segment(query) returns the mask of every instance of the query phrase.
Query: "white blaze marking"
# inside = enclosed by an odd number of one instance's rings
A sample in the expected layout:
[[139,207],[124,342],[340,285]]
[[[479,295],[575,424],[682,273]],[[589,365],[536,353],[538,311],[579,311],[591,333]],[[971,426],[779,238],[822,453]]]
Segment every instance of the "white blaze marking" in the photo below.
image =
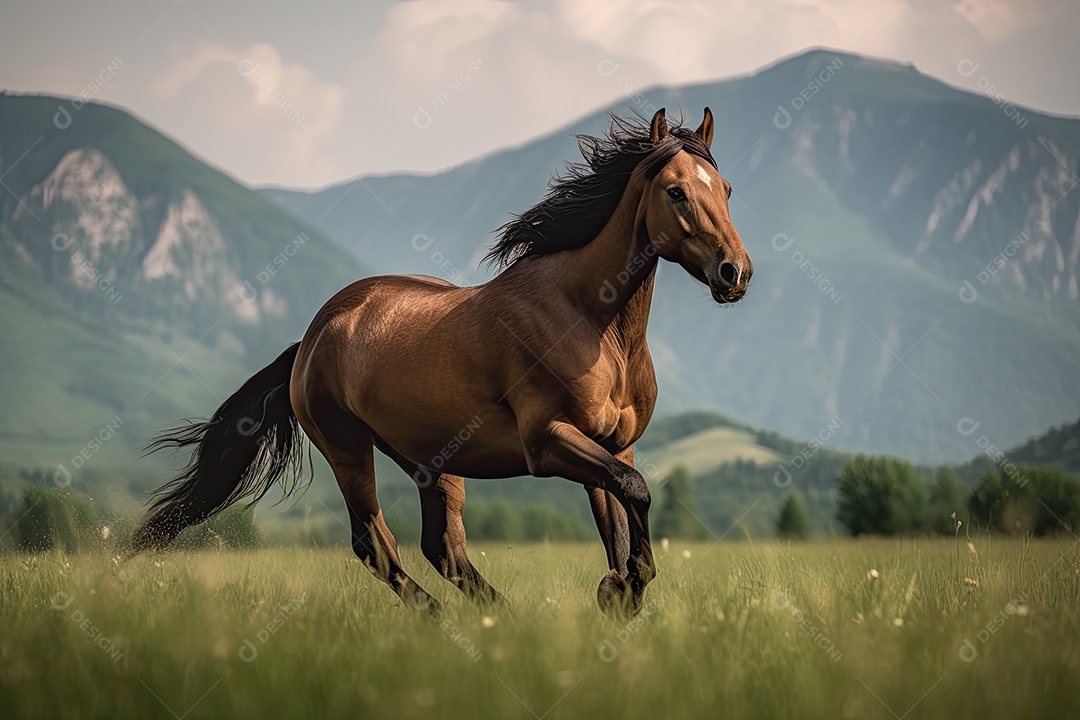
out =
[[699,164],[697,167],[697,172],[698,176],[706,185],[711,190],[711,179],[704,167]]

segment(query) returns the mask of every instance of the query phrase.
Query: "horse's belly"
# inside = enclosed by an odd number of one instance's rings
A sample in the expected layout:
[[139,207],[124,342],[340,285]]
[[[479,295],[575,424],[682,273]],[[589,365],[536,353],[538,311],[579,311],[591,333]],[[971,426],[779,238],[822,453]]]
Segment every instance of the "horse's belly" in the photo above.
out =
[[514,417],[506,408],[496,405],[475,408],[471,415],[449,407],[441,410],[430,402],[407,406],[400,404],[382,410],[379,406],[366,408],[365,421],[379,437],[410,461],[430,470],[477,478],[495,478],[527,474],[528,470]]

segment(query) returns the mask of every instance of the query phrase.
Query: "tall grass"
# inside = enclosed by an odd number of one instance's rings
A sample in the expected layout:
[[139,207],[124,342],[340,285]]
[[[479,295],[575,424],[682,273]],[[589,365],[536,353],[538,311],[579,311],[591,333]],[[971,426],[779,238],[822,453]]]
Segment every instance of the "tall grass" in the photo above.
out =
[[995,541],[992,554],[957,553],[952,540],[876,540],[799,544],[673,544],[658,556],[660,571],[640,616],[630,621],[610,621],[595,607],[595,587],[605,569],[600,545],[475,545],[470,552],[478,568],[507,595],[513,609],[498,614],[476,609],[431,570],[415,547],[403,547],[405,565],[419,582],[444,601],[439,617],[407,611],[345,549],[171,552],[118,565],[105,555],[8,555],[0,558],[0,700],[5,717],[177,717],[546,718],[765,718],[1074,717],[1080,713],[1074,682],[1080,671],[1080,552],[1073,540]]

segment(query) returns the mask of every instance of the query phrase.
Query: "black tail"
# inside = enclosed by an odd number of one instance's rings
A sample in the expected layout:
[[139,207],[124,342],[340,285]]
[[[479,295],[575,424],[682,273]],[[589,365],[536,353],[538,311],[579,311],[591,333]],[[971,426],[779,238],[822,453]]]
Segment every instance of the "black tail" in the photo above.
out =
[[132,541],[132,552],[165,547],[185,528],[203,521],[243,498],[253,496],[252,503],[261,498],[277,480],[282,480],[286,497],[296,490],[303,463],[303,439],[290,401],[289,380],[299,345],[294,343],[274,361],[251,378],[218,408],[210,421],[177,428],[161,436],[148,446],[148,453],[165,448],[194,448],[190,462],[179,476],[159,489]]

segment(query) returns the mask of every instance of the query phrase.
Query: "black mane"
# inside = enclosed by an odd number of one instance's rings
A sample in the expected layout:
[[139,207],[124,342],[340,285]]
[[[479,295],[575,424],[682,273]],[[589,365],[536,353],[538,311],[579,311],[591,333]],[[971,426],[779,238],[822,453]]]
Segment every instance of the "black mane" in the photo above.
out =
[[556,176],[549,182],[549,190],[542,201],[499,228],[500,237],[484,260],[505,266],[523,258],[548,254],[584,246],[597,236],[610,218],[621,199],[632,173],[638,165],[644,164],[646,175],[651,180],[679,152],[684,150],[716,166],[709,149],[695,132],[681,125],[673,127],[660,143],[652,144],[648,122],[638,115],[637,122],[612,115],[612,124],[605,138],[578,135],[579,148],[584,158],[583,163],[567,163],[565,174]]

